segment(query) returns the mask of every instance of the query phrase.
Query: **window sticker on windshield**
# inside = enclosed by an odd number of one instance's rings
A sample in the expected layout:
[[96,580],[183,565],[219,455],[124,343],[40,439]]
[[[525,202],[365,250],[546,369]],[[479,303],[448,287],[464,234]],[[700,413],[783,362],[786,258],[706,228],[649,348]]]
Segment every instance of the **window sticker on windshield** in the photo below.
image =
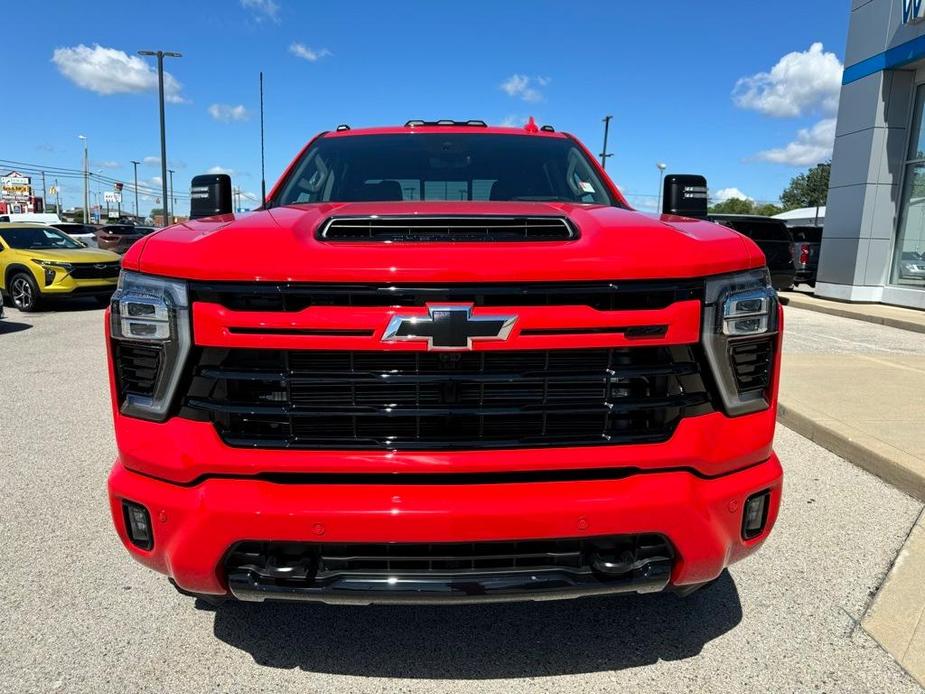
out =
[[579,185],[582,191],[586,193],[594,193],[595,191],[593,185],[589,182],[583,181],[579,181]]

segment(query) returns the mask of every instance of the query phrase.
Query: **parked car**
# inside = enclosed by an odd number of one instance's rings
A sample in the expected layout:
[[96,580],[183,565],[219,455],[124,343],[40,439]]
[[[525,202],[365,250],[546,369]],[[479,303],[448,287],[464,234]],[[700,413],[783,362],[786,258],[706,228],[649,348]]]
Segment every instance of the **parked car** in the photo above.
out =
[[795,269],[795,284],[807,284],[811,287],[815,287],[823,231],[823,227],[811,226],[798,226],[789,228],[792,238],[791,253]]
[[54,227],[38,224],[0,223],[0,290],[9,297],[13,305],[21,311],[30,312],[39,308],[43,299],[51,297],[66,297],[92,296],[102,305],[106,305],[116,288],[120,269],[120,257],[108,251],[88,248]]
[[100,228],[96,235],[97,246],[101,249],[112,251],[122,255],[139,239],[155,230],[153,227],[147,227],[128,224],[107,224]]
[[925,281],[925,254],[912,251],[906,251],[901,253],[899,264],[899,275],[900,279]]
[[574,137],[531,122],[524,128],[489,127],[482,121],[412,121],[403,127],[331,131],[317,136],[294,160],[263,210],[235,216],[228,176],[196,176],[190,221],[159,232],[128,249],[107,335],[118,456],[109,477],[109,504],[115,529],[131,557],[169,577],[181,593],[206,597],[367,604],[537,600],[671,590],[686,594],[717,579],[727,566],[755,552],[772,530],[780,505],[783,471],[773,450],[782,314],[759,248],[729,228],[681,216],[652,217],[632,210],[595,158]]
[[749,238],[761,249],[765,256],[773,287],[779,291],[792,288],[795,283],[796,270],[792,253],[793,240],[790,231],[783,222],[765,217],[749,215],[708,215],[710,220],[727,227],[731,228]]
[[0,223],[14,222],[21,223],[37,223],[49,225],[60,223],[62,221],[56,213],[6,213],[0,215]]
[[65,233],[72,238],[79,241],[88,247],[97,247],[97,227],[89,224],[62,222],[50,224],[54,227]]

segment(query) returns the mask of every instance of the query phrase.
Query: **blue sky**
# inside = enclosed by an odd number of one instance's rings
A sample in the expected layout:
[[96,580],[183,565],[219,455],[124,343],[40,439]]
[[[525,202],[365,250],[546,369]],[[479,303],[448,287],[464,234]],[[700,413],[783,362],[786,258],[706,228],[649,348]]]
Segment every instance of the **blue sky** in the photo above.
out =
[[[831,150],[839,68],[844,52],[850,3],[845,0],[598,2],[371,2],[330,3],[311,0],[252,0],[71,3],[52,0],[41,4],[39,27],[36,6],[16,2],[4,8],[5,87],[0,159],[76,169],[81,167],[80,133],[89,137],[92,169],[131,183],[131,159],[151,161],[159,155],[157,104],[150,69],[132,58],[139,49],[179,50],[185,57],[167,62],[172,100],[167,108],[168,148],[177,191],[188,189],[189,177],[216,167],[232,171],[234,183],[250,194],[260,192],[257,71],[265,71],[268,188],[311,135],[345,122],[354,126],[402,123],[409,118],[482,118],[492,123],[521,122],[529,115],[579,136],[594,152],[600,152],[603,115],[613,114],[608,172],[637,206],[651,205],[658,183],[657,161],[667,162],[669,172],[704,172],[714,193],[734,188],[758,200],[775,200],[792,176]],[[61,181],[65,207],[80,203],[79,180]],[[155,186],[160,171],[157,164],[139,166],[139,181]],[[143,211],[154,204],[142,199]]]

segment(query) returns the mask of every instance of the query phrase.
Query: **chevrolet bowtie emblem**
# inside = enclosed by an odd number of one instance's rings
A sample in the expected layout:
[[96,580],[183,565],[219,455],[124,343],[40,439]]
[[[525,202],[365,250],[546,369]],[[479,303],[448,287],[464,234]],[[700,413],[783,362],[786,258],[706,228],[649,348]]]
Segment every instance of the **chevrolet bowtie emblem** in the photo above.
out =
[[389,323],[382,338],[383,341],[426,341],[428,350],[471,350],[473,340],[507,340],[518,316],[489,315],[481,316],[472,316],[473,304],[427,305],[429,316],[394,315]]

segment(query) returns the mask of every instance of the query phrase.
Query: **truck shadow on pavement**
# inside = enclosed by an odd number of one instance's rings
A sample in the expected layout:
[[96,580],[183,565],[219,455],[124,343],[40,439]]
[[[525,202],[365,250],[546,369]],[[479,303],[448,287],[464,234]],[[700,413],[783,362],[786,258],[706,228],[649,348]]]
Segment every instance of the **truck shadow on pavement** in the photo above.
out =
[[734,628],[743,618],[737,586],[726,571],[715,584],[684,599],[670,594],[615,596],[567,601],[458,606],[390,606],[342,607],[325,605],[226,603],[215,610],[214,633],[221,641],[251,654],[257,664],[269,667],[368,677],[458,679],[487,679],[546,676],[608,671],[689,658],[700,653],[705,644]]

